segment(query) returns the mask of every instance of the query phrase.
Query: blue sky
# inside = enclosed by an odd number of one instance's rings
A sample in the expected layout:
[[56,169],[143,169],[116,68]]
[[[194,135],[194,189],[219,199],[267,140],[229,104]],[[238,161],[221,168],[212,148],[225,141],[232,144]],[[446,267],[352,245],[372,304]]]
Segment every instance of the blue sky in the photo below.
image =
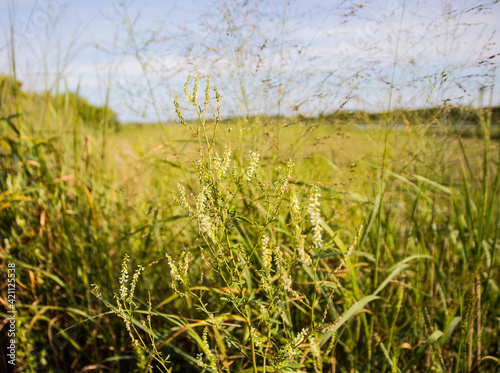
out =
[[[109,89],[110,106],[125,120],[163,121],[174,116],[172,98],[177,95],[182,96],[184,82],[189,73],[209,73],[223,95],[223,112],[225,116],[257,113],[310,115],[340,109],[386,110],[390,107],[420,107],[447,103],[480,105],[479,89],[483,86],[490,87],[498,82],[496,67],[500,52],[497,26],[500,22],[500,3],[463,0],[445,2],[423,1],[341,1],[286,0],[282,1],[222,0],[144,1],[0,0],[0,70],[9,72],[10,13],[13,19],[17,74],[26,88],[36,90],[76,89],[93,103],[103,104]],[[500,105],[500,95],[493,93],[493,104]],[[488,88],[483,98],[484,103],[490,99]]]

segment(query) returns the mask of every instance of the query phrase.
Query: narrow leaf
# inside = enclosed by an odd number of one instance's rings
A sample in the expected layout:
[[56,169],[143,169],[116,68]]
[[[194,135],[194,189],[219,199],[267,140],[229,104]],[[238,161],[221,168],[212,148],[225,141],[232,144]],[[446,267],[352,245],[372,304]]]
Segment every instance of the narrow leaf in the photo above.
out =
[[417,364],[424,352],[431,346],[439,340],[439,338],[443,335],[443,331],[438,330],[433,333],[425,343],[421,346],[419,348],[415,354],[401,371],[401,373],[407,372],[408,371]]
[[341,315],[337,321],[323,336],[319,342],[319,347],[322,347],[333,335],[342,325],[350,319],[356,314],[360,311],[370,302],[377,299],[382,299],[375,295],[371,295],[363,298]]

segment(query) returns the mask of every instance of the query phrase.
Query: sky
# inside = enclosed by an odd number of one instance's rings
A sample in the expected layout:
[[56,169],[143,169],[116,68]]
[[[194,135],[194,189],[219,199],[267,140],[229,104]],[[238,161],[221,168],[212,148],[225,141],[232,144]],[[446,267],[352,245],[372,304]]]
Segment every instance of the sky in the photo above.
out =
[[377,111],[405,107],[413,108],[447,104],[482,106],[490,103],[500,105],[497,71],[500,37],[496,30],[500,20],[500,4],[496,1],[453,0],[447,1],[393,0],[386,1],[298,0],[202,0],[163,1],[100,0],[0,0],[0,72],[12,72],[11,53],[13,40],[17,76],[27,90],[60,92],[66,89],[77,91],[92,103],[101,105],[108,101],[121,120],[153,122],[175,118],[172,98],[179,96],[182,107],[190,107],[182,98],[186,77],[195,74],[211,74],[211,85],[217,85],[223,99],[222,116],[263,114],[284,115],[330,113],[340,109]]

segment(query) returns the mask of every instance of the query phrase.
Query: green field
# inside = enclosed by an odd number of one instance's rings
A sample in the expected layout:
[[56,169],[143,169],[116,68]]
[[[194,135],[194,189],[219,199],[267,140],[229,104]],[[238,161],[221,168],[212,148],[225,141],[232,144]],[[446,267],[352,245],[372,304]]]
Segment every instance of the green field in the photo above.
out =
[[[159,125],[124,125],[116,132],[114,118],[101,113],[96,127],[85,125],[90,119],[81,115],[78,101],[10,94],[4,92],[1,110],[0,169],[0,251],[2,274],[15,266],[16,352],[17,371],[82,372],[99,371],[248,372],[432,372],[494,371],[499,368],[499,226],[499,141],[492,135],[491,110],[470,110],[479,123],[464,131],[468,116],[451,116],[444,106],[431,123],[424,115],[387,113],[376,122],[360,129],[354,121],[328,118],[240,118],[218,121],[207,105],[199,107],[200,121]],[[2,286],[2,317],[8,317],[8,286]],[[2,351],[7,350],[10,340],[2,333]],[[0,358],[3,367],[9,367],[5,353]]]

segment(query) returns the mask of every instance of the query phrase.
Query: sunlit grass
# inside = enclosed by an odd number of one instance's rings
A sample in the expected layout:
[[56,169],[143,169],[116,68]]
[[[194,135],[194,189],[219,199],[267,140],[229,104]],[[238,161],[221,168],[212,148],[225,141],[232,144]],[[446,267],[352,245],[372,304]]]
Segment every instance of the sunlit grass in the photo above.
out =
[[[498,140],[465,135],[449,123],[396,126],[390,121],[361,130],[353,123],[332,124],[320,118],[281,118],[279,131],[276,119],[260,117],[219,122],[213,144],[214,121],[210,118],[188,124],[199,127],[198,134],[176,123],[164,126],[124,126],[118,133],[81,126],[70,101],[60,109],[48,98],[34,110],[30,105],[21,117],[7,117],[16,110],[10,101],[2,112],[0,222],[2,269],[13,260],[18,268],[18,364],[29,370],[69,371],[99,364],[116,371],[150,366],[177,371],[263,371],[380,371],[439,371],[494,370],[498,365],[498,221]],[[225,174],[220,170],[226,147],[231,148],[230,165]],[[104,304],[91,293],[93,283],[99,286]],[[259,162],[249,171],[254,152],[259,152]],[[20,97],[21,112],[31,102]],[[133,277],[138,265],[145,269],[138,278]],[[183,204],[179,186],[186,190]],[[128,284],[126,297],[121,285]]]

